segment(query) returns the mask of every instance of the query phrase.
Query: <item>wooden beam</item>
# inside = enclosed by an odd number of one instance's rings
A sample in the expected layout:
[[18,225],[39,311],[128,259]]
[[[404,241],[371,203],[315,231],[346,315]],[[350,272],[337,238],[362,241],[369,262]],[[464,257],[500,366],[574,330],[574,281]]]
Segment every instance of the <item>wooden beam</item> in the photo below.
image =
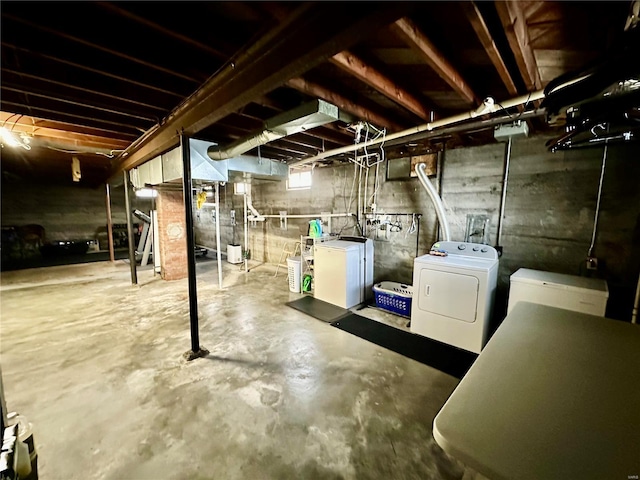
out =
[[[225,60],[229,58],[229,54],[202,43],[190,37],[168,29],[156,23],[151,21],[147,18],[135,14],[110,2],[96,2],[101,7],[107,9],[118,15],[134,21],[144,26],[157,31],[167,36],[200,49],[205,52],[217,58]],[[230,44],[225,44],[225,52],[233,52],[234,50]]]
[[117,160],[113,175],[132,168],[178,145],[178,132],[193,135],[256,99],[320,64],[340,51],[351,46],[374,31],[394,21],[411,10],[411,2],[374,2],[354,16],[352,6],[347,2],[302,2],[292,14],[255,42],[216,75],[208,81],[169,115],[165,123],[148,131],[142,140],[136,143]]
[[491,33],[482,15],[477,6],[474,2],[461,2],[460,4],[468,20],[476,33],[477,36],[504,84],[510,94],[516,96],[519,92],[507,67],[499,51]]
[[432,119],[433,112],[426,109],[418,99],[410,93],[398,85],[392,80],[375,68],[362,60],[352,53],[347,51],[342,51],[331,58],[331,62],[336,65],[344,71],[357,78],[399,105],[412,112],[423,120],[428,121]]
[[353,142],[353,135],[348,135],[344,132],[340,132],[333,130],[329,127],[334,124],[328,124],[316,128],[312,130],[313,136],[320,139],[325,141],[332,142],[341,146],[349,144]]
[[24,72],[3,67],[1,70],[2,74],[5,74],[5,82],[7,77],[6,73],[17,76],[21,78],[28,78],[36,81],[62,87],[66,89],[78,91],[93,95],[107,98],[119,102],[123,102],[145,108],[161,112],[165,112],[167,108],[142,102],[136,99],[128,98],[103,92],[96,90],[55,80],[51,78],[35,75]]
[[[25,115],[38,114],[45,113],[41,116],[47,116],[51,113],[58,122],[63,118],[72,118],[74,122],[81,121],[86,122],[82,125],[103,129],[103,125],[107,125],[126,128],[129,131],[134,131],[145,132],[140,126],[107,120],[100,119],[68,112],[41,107],[31,105],[27,103],[9,101],[3,98],[1,104],[3,109],[7,110],[10,109],[19,112],[24,112]],[[115,132],[125,133],[122,129]]]
[[198,80],[182,73],[170,69],[124,53],[89,41],[49,27],[26,20],[10,14],[3,14],[3,17],[7,18],[13,21],[48,33],[62,38],[108,54],[143,66],[170,75],[177,77],[189,82],[198,83]]
[[530,41],[526,19],[522,6],[518,1],[506,0],[499,0],[494,2],[499,17],[505,31],[506,36],[513,53],[521,75],[529,92],[541,89],[541,81],[536,61]]
[[366,121],[379,127],[387,128],[392,131],[398,131],[402,130],[402,126],[378,113],[372,111],[335,92],[329,90],[318,84],[306,80],[303,78],[299,77],[288,80],[287,85],[306,94],[326,101],[335,105],[358,118]]
[[122,110],[117,110],[104,105],[92,104],[87,103],[63,97],[62,95],[50,95],[34,89],[33,88],[27,89],[5,82],[0,87],[0,89],[28,96],[42,98],[55,102],[63,103],[90,110],[95,110],[144,121],[147,123],[154,123],[159,121],[158,117],[144,116]]
[[312,148],[317,150],[321,150],[333,148],[336,146],[342,146],[345,142],[339,143],[330,141],[317,137],[312,134],[304,133],[300,133],[298,134],[291,135],[287,137],[287,138],[309,148]]
[[408,45],[421,54],[428,65],[456,92],[466,101],[470,104],[475,106],[480,103],[478,97],[462,76],[417,26],[410,19],[405,17],[395,22],[391,27],[393,32]]
[[13,132],[24,132],[35,138],[39,138],[54,139],[62,142],[67,143],[71,146],[79,146],[115,150],[123,150],[131,143],[102,137],[95,137],[52,129],[42,128],[37,128],[33,129],[29,126],[19,125],[13,128]]
[[109,139],[126,142],[128,144],[135,139],[137,135],[81,125],[70,122],[56,121],[31,116],[27,114],[22,114],[14,112],[10,112],[0,111],[0,122],[3,125],[15,124],[20,125],[28,125],[30,129],[37,128],[45,128],[67,132],[71,132],[84,135],[90,137]]
[[128,83],[146,89],[154,91],[181,99],[185,97],[183,94],[171,91],[146,83],[141,82],[112,73],[106,70],[100,70],[53,56],[37,52],[2,41],[1,44],[2,47],[10,48],[17,51],[44,59],[103,76],[109,77],[119,81]]
[[0,123],[9,130],[16,133],[25,133],[36,138],[49,138],[63,141],[74,146],[83,146],[116,150],[123,150],[132,142],[122,139],[112,138],[94,134],[90,134],[73,131],[68,128],[55,127],[51,126],[42,126],[48,123],[31,117],[9,114],[5,112],[0,112]]
[[314,155],[318,153],[318,149],[311,149],[302,147],[299,145],[289,141],[286,136],[282,138],[268,143],[267,146],[284,151],[291,155],[296,156],[300,158],[311,155]]

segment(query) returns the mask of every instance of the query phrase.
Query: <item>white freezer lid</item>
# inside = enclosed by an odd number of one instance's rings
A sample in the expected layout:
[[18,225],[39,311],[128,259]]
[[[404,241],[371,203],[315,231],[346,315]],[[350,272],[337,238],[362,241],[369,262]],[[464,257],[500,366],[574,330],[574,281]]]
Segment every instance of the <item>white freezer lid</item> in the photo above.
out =
[[591,278],[529,269],[521,268],[510,276],[511,283],[523,283],[545,287],[573,291],[577,293],[587,293],[591,295],[599,295],[608,298],[608,287],[606,281],[602,279]]
[[328,248],[344,250],[353,249],[357,249],[361,248],[360,245],[365,245],[362,243],[354,242],[339,240],[333,240],[324,242],[315,245],[316,248]]

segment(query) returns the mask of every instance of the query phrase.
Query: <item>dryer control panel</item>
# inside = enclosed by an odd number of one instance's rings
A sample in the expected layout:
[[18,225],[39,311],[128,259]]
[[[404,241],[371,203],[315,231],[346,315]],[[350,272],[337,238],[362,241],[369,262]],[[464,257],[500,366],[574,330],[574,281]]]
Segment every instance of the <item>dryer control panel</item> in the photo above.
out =
[[440,241],[433,244],[432,250],[444,251],[449,255],[464,255],[464,256],[496,260],[498,259],[498,253],[496,249],[489,245],[465,242],[444,241]]

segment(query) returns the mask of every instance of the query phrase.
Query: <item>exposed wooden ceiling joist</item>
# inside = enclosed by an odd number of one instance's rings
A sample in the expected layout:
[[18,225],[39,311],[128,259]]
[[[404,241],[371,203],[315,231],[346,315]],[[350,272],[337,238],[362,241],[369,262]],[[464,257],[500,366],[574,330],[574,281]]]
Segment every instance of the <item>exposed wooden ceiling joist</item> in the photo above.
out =
[[94,68],[54,56],[32,51],[26,48],[19,47],[7,42],[2,42],[2,46],[8,48],[24,53],[28,55],[30,54],[59,64],[86,71],[99,75],[110,78],[164,94],[177,98],[182,99],[183,95],[177,92],[168,90],[165,88],[159,87],[146,82],[142,82],[103,70]]
[[374,67],[368,64],[349,51],[344,51],[337,54],[331,58],[331,62],[384,95],[388,98],[415,114],[423,120],[428,121],[432,119],[433,112],[429,110],[412,94],[389,78]]
[[184,74],[167,68],[124,53],[89,41],[49,27],[31,22],[23,18],[19,18],[7,13],[4,17],[14,21],[65,39],[65,40],[89,47],[96,50],[143,66],[187,81],[192,82],[196,85],[199,83],[199,80]]
[[33,75],[25,72],[3,67],[2,70],[3,74],[10,74],[22,79],[28,79],[47,84],[62,87],[71,91],[75,91],[106,98],[120,103],[124,103],[150,109],[151,110],[162,111],[165,109],[158,106],[143,102],[138,99],[128,98],[121,96],[112,95],[108,93],[63,82],[41,76]]
[[[123,17],[128,18],[144,26],[157,31],[165,35],[184,43],[195,47],[207,53],[220,59],[226,60],[229,54],[198,41],[190,37],[168,29],[146,18],[136,14],[109,2],[97,2],[100,6],[117,14]],[[227,51],[233,51],[231,45],[227,47]]]
[[313,135],[321,140],[335,143],[339,145],[343,145],[347,142],[352,142],[352,137],[346,135],[346,132],[342,131],[339,132],[335,130],[330,128],[331,123],[327,125],[313,129]]
[[289,139],[298,143],[303,146],[304,146],[318,150],[322,150],[326,148],[332,148],[335,146],[339,146],[340,144],[336,142],[326,141],[322,139],[309,135],[305,134],[295,134],[287,137]]
[[[627,9],[623,2],[548,2],[537,0],[506,3],[467,1],[448,2],[374,2],[356,7],[349,2],[158,2],[151,10],[142,2],[40,2],[35,10],[26,2],[2,2],[1,111],[19,115],[39,117],[32,151],[18,152],[46,164],[48,155],[56,154],[66,162],[68,154],[34,146],[50,134],[50,146],[83,144],[92,147],[112,136],[119,151],[126,142],[135,142],[103,177],[103,181],[125,165],[138,164],[178,144],[178,133],[182,131],[197,138],[227,144],[263,126],[266,120],[318,97],[335,105],[345,112],[395,133],[428,121],[435,104],[439,114],[447,116],[465,112],[479,104],[475,92],[502,100],[508,95],[519,96],[535,88],[535,78],[527,85],[528,72],[537,73],[542,86],[564,74],[584,68],[591,60],[605,56],[621,37]],[[342,120],[260,147],[261,155],[289,162],[301,159],[292,157],[353,145],[354,131]],[[529,125],[533,133],[559,127],[541,122]],[[505,31],[499,9],[507,10],[509,28]],[[480,136],[459,135],[469,146]],[[3,158],[8,159],[11,151],[3,149]]]
[[424,59],[444,81],[466,101],[471,105],[477,105],[479,102],[478,97],[463,77],[413,21],[405,17],[395,22],[391,28],[398,37],[422,55]]
[[96,110],[107,113],[153,123],[157,121],[157,117],[143,116],[125,111],[121,109],[117,109],[111,108],[105,105],[91,104],[85,102],[81,102],[66,98],[65,98],[60,95],[55,96],[33,90],[25,89],[15,85],[5,83],[2,84],[1,89],[4,90],[29,96],[40,97],[55,102],[63,103],[80,107],[92,110]]
[[122,133],[122,130],[114,130],[103,126],[107,125],[114,127],[122,127],[131,131],[137,131],[141,134],[144,130],[140,127],[133,124],[119,122],[82,115],[75,113],[70,113],[63,110],[58,110],[42,107],[34,107],[24,102],[14,102],[3,99],[3,105],[10,107],[15,111],[19,112],[26,111],[32,116],[47,117],[51,115],[59,119],[63,118],[70,123],[73,123],[100,129],[106,132]]
[[7,122],[7,127],[16,133],[25,133],[36,138],[52,138],[68,144],[69,148],[74,147],[81,147],[114,150],[122,150],[126,148],[130,142],[103,137],[86,135],[62,130],[22,124],[14,124],[11,122]]
[[504,29],[510,46],[512,50],[521,75],[529,92],[541,89],[541,81],[535,57],[530,41],[525,13],[520,2],[511,0],[500,0],[495,2],[496,9]]
[[518,95],[518,90],[510,73],[489,29],[482,15],[475,2],[462,2],[462,7],[468,20],[476,33],[486,52],[497,71],[507,90],[512,95]]
[[341,3],[320,3],[303,3],[288,17],[250,47],[217,75],[207,82],[172,114],[163,125],[151,131],[120,158],[113,175],[132,168],[177,145],[179,131],[191,136],[292,78],[305,72],[363,38],[373,30],[391,23],[411,10],[410,3],[398,2],[369,4],[365,12],[356,17],[351,14],[353,6]]
[[2,126],[11,125],[27,125],[32,128],[46,128],[54,130],[65,131],[71,132],[90,137],[97,137],[130,143],[132,138],[137,136],[133,134],[126,134],[121,132],[105,131],[104,129],[75,124],[71,122],[54,121],[31,116],[0,111],[0,122]]

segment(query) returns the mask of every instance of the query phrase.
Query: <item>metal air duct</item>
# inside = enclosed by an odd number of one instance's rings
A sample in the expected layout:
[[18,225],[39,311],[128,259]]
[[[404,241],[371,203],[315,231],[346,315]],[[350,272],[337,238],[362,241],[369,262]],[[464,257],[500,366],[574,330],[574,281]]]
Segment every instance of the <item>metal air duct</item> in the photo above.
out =
[[340,112],[337,106],[318,99],[302,105],[287,112],[282,113],[265,121],[262,129],[253,133],[247,137],[236,141],[226,146],[213,145],[209,147],[208,154],[211,159],[218,161],[238,156],[252,149],[283,137],[308,130],[340,119],[348,120],[345,115]]

